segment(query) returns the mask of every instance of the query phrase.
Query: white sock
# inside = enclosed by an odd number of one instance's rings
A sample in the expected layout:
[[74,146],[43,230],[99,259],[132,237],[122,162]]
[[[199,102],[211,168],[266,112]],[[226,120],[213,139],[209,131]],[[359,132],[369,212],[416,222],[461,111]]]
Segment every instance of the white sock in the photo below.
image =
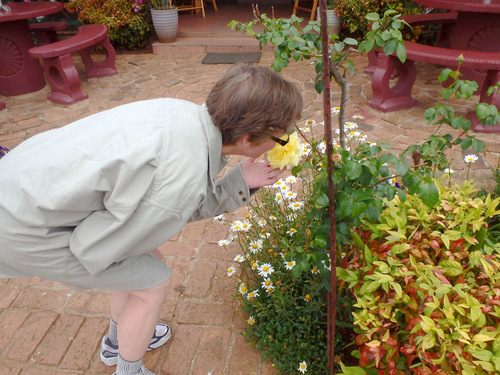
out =
[[119,355],[118,356],[117,366],[115,374],[118,375],[124,375],[137,374],[141,368],[142,364],[142,357],[140,360],[136,361],[128,361],[124,359]]
[[107,335],[109,339],[113,345],[118,346],[117,328],[117,324],[111,317],[110,319],[110,323],[108,333],[108,335]]

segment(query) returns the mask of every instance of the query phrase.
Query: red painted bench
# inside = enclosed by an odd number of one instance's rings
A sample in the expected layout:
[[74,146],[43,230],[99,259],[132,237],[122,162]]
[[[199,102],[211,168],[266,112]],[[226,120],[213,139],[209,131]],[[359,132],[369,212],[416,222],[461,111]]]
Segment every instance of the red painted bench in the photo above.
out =
[[[437,39],[437,46],[431,46],[405,41],[405,46],[407,54],[407,59],[405,63],[401,63],[395,55],[388,56],[373,51],[369,53],[369,65],[365,72],[373,74],[372,83],[373,97],[367,102],[371,107],[384,112],[394,111],[414,106],[416,102],[411,96],[411,91],[415,81],[416,73],[415,61],[423,62],[457,69],[459,55],[465,57],[460,67],[477,69],[487,72],[485,82],[479,82],[480,101],[495,105],[500,109],[500,98],[494,99],[494,96],[487,96],[486,92],[490,85],[495,85],[500,79],[500,52],[482,52],[469,50],[468,51],[449,49],[449,38],[455,24],[457,13],[435,13],[431,14],[413,15],[401,17],[412,26],[434,24],[442,24]],[[483,126],[472,111],[468,115],[472,122],[473,130],[480,132],[500,132],[500,125],[490,126]],[[398,82],[392,86],[390,80],[396,77]]]
[[36,34],[36,38],[39,46],[45,45],[51,43],[57,42],[58,40],[57,35],[57,31],[67,30],[69,25],[65,22],[43,22],[41,23],[33,23],[29,24],[30,30]]
[[[490,96],[486,95],[488,87],[500,81],[500,52],[464,51],[424,45],[405,41],[405,46],[408,58],[404,64],[394,55],[387,56],[379,53],[377,59],[377,65],[373,74],[372,83],[373,97],[367,102],[371,107],[384,112],[394,111],[414,106],[416,102],[411,96],[411,90],[415,82],[416,72],[415,61],[419,61],[432,64],[442,65],[452,68],[459,67],[458,59],[462,54],[463,60],[460,67],[480,69],[487,71],[486,79],[480,91],[480,101],[496,105],[500,110],[500,95],[496,100],[494,95]],[[484,132],[499,132],[500,125],[490,126],[483,126],[473,119],[473,130]],[[392,87],[390,81],[393,76],[397,75],[397,83]]]
[[[450,48],[450,37],[456,22],[458,13],[453,12],[451,13],[434,13],[414,15],[409,15],[401,17],[401,19],[407,22],[411,27],[437,24],[441,25],[436,39],[436,47]],[[376,67],[378,52],[373,50],[368,55],[369,62],[368,66],[364,71],[364,72],[372,75]]]
[[[52,93],[48,95],[48,99],[54,102],[62,104],[72,104],[79,101],[89,97],[80,90],[80,77],[74,65],[72,55],[73,52],[79,52],[85,67],[85,71],[87,78],[92,78],[113,75],[118,73],[115,66],[116,53],[113,47],[110,43],[106,26],[98,24],[80,26],[76,35],[63,40],[41,46],[30,48],[29,55],[34,58],[39,58],[43,59],[43,66],[44,74],[51,88]],[[94,61],[91,56],[92,48],[97,45],[102,46],[106,54],[105,60],[101,62]]]

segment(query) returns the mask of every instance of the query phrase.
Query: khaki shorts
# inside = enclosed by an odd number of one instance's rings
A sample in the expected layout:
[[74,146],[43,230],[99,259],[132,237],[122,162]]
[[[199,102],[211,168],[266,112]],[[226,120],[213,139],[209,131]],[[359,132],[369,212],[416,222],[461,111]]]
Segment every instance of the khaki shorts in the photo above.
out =
[[30,267],[23,267],[22,271],[11,267],[4,263],[0,262],[0,278],[23,278],[37,276],[44,279],[66,283],[71,288],[78,291],[89,289],[120,290],[139,290],[152,288],[168,280],[172,274],[172,270],[159,259],[150,253],[141,255],[136,257],[127,258],[120,262],[114,263],[102,272],[94,276],[89,274],[88,272],[74,256],[70,253],[68,248],[64,256],[60,256],[61,262],[51,262],[52,265],[58,264],[57,268],[49,267],[40,267],[40,265],[34,265]]
[[[68,247],[61,247],[55,246],[54,238],[44,238],[40,236],[32,236],[16,235],[15,229],[17,223],[12,218],[4,228],[10,228],[8,233],[3,232],[0,226],[0,278],[23,278],[37,276],[44,279],[61,282],[76,290],[94,289],[117,290],[137,290],[148,289],[162,284],[171,277],[172,271],[162,260],[150,253],[127,258],[119,262],[115,262],[102,272],[94,276],[89,273],[72,253]],[[2,215],[2,222],[9,219],[7,215]],[[63,230],[60,235],[64,236]]]

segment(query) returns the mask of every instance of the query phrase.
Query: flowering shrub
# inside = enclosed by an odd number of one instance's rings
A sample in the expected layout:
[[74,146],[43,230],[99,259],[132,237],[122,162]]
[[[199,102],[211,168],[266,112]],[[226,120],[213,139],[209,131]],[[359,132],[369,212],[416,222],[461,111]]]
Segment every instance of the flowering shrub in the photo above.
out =
[[[424,114],[427,121],[438,126],[436,133],[397,156],[386,151],[390,145],[369,143],[357,129],[356,120],[344,122],[346,76],[338,70],[354,70],[348,59],[354,40],[337,41],[330,37],[330,75],[342,88],[340,108],[334,110],[339,116],[339,145],[335,144],[330,166],[325,155],[327,146],[323,138],[305,137],[304,155],[300,164],[292,169],[294,185],[289,187],[283,180],[270,189],[261,189],[246,221],[233,223],[232,227],[243,253],[234,259],[241,264],[228,269],[228,276],[240,278],[236,297],[248,315],[246,337],[285,374],[300,373],[327,374],[325,347],[331,343],[319,342],[320,337],[325,338],[326,314],[325,294],[329,291],[331,274],[336,271],[350,287],[337,291],[337,304],[336,327],[348,327],[353,318],[356,324],[359,366],[347,367],[341,362],[339,374],[419,374],[488,374],[497,371],[500,355],[495,316],[500,316],[496,303],[497,286],[498,250],[486,229],[488,217],[498,218],[497,201],[487,198],[484,206],[467,183],[463,188],[444,189],[436,179],[441,174],[449,176],[453,173],[447,151],[457,144],[464,151],[470,148],[475,152],[484,151],[484,143],[469,135],[470,121],[456,113],[450,105],[436,105]],[[318,23],[311,23],[302,30],[297,27],[297,19],[271,19],[259,14],[255,21],[243,25],[233,22],[231,26],[255,36],[263,46],[269,42],[276,46],[273,68],[279,72],[292,60],[316,58],[316,90],[323,91],[323,68],[317,52],[322,47],[317,35]],[[360,52],[380,47],[396,53],[403,62],[406,55],[400,32],[403,23],[393,11],[386,11],[382,17],[372,13],[366,17],[378,23],[359,44]],[[442,92],[445,99],[468,98],[472,93],[472,83],[460,79],[459,71],[445,70],[439,79],[451,77],[455,82]],[[416,308],[403,292],[408,284],[399,285],[392,271],[404,279],[413,276],[420,300]],[[493,124],[500,119],[496,109],[481,103],[475,107],[477,115],[484,123]],[[491,304],[491,320],[479,322],[479,331],[474,328],[483,302]],[[335,259],[329,259],[331,235],[330,217],[335,218]],[[462,131],[457,137],[438,134],[444,124]],[[466,291],[454,286],[451,292],[440,284],[460,283],[468,277]],[[419,317],[410,328],[399,321],[416,312]],[[471,164],[478,156],[469,153],[465,158],[468,179]],[[455,330],[451,338],[462,343],[451,347],[447,335],[451,325]],[[265,32],[256,33],[251,29],[255,23],[262,23]],[[427,256],[436,261],[432,269],[425,268]],[[453,276],[458,263],[463,271],[463,278]],[[340,360],[346,361],[346,345],[340,347]],[[411,155],[415,165],[410,167],[403,157]],[[471,201],[462,208],[461,196],[467,196]],[[333,197],[335,213],[331,215],[329,197]],[[488,294],[482,299],[472,295],[478,291]],[[297,129],[303,135],[311,130],[307,126]],[[421,314],[439,321],[433,325]],[[435,310],[443,314],[446,321],[439,320]],[[406,251],[412,243],[418,252]],[[440,297],[448,293],[442,308]],[[333,195],[329,190],[329,181],[333,181]],[[450,307],[452,302],[458,302],[458,308]],[[221,247],[232,240],[221,240]],[[426,297],[428,291],[437,301]],[[334,262],[343,266],[332,269]],[[433,241],[441,234],[441,242]],[[462,318],[469,311],[472,317]],[[324,311],[314,309],[324,305]],[[371,254],[372,244],[377,253]]]
[[439,374],[499,374],[500,368],[500,244],[489,241],[486,220],[500,213],[497,209],[500,199],[480,198],[469,181],[462,187],[440,188],[440,202],[433,209],[427,206],[414,195],[408,195],[404,202],[397,197],[393,201],[386,200],[386,207],[377,223],[365,222],[352,230],[354,240],[346,249],[348,262],[344,269],[339,269],[337,274],[355,298],[354,322],[358,335],[355,340],[360,352],[360,367],[365,369],[373,367],[383,374]]
[[113,45],[119,48],[134,49],[141,48],[147,45],[149,41],[151,30],[150,13],[144,0],[75,0],[65,4],[65,8],[68,12],[73,13],[77,12],[79,21],[85,24],[103,24],[107,26],[110,39]]
[[365,17],[370,13],[376,13],[381,14],[388,10],[393,10],[397,13],[402,15],[413,14],[422,14],[422,7],[411,0],[392,0],[388,1],[382,0],[338,0],[335,10],[341,19],[343,31],[350,36],[358,39],[363,38],[369,29],[370,21]]

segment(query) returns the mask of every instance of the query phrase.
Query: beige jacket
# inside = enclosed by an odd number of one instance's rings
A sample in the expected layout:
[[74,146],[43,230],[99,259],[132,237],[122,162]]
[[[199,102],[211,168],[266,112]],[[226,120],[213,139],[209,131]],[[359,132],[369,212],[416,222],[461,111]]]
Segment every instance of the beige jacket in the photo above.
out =
[[[239,165],[218,182],[215,178],[228,161],[221,154],[222,140],[220,131],[214,126],[205,106],[174,99],[154,99],[125,105],[87,117],[64,127],[37,135],[22,143],[0,160],[0,208],[16,219],[8,221],[8,227],[0,225],[0,231],[14,233],[19,242],[0,245],[0,251],[41,251],[45,248],[69,248],[91,275],[98,274],[114,262],[149,251],[163,243],[183,229],[187,222],[203,219],[234,210],[248,202],[250,194]],[[35,249],[23,249],[23,236],[41,238]]]

